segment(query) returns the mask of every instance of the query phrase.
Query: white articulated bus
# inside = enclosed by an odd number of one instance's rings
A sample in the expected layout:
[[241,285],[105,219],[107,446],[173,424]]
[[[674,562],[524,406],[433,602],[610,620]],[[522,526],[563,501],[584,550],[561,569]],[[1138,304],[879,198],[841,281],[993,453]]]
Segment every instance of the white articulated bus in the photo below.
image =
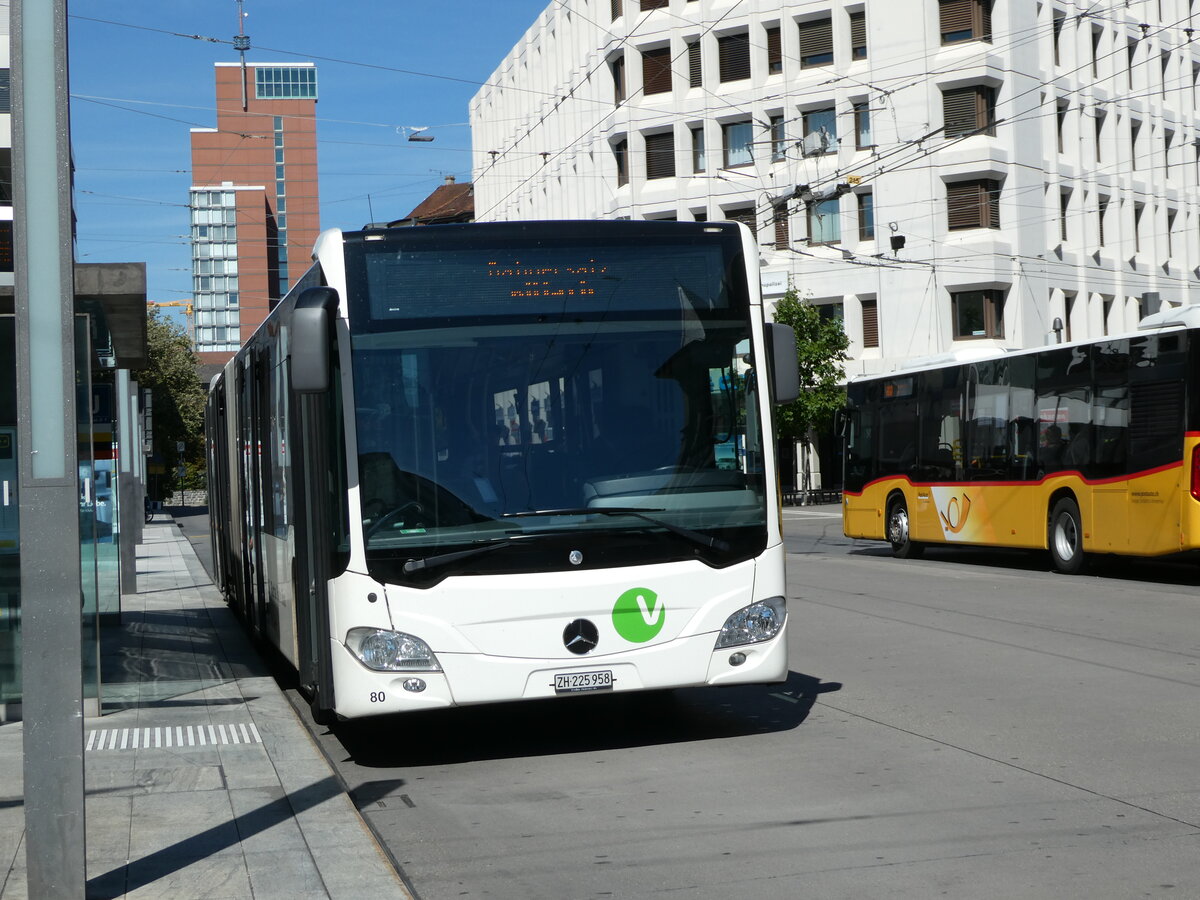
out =
[[784,557],[771,405],[796,396],[795,342],[790,328],[763,323],[756,252],[746,227],[731,223],[579,222],[481,224],[324,232],[316,244],[313,266],[212,383],[208,413],[210,508],[218,583],[250,629],[277,647],[294,666],[320,720],[580,693],[782,681],[787,675]]

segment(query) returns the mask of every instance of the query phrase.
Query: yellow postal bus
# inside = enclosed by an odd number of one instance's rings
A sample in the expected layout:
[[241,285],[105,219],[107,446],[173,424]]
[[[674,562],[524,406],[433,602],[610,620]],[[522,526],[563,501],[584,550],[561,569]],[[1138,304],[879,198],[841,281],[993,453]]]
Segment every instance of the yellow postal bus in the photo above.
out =
[[1063,573],[1079,573],[1089,553],[1159,556],[1200,548],[1200,392],[1194,389],[1200,364],[1200,326],[1200,309],[1189,308],[1148,316],[1137,333],[1100,340],[966,358],[960,353],[888,374],[851,380],[845,417],[844,533],[849,537],[888,540],[896,557],[916,557],[928,543],[1048,549],[1055,567]]

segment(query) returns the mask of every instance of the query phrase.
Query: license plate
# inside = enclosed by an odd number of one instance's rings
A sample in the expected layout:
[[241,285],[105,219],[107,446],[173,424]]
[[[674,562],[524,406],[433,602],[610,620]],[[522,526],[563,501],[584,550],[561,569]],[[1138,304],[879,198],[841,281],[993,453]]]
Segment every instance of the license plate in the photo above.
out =
[[554,687],[556,694],[605,690],[612,690],[614,681],[611,669],[591,671],[560,673],[554,674]]

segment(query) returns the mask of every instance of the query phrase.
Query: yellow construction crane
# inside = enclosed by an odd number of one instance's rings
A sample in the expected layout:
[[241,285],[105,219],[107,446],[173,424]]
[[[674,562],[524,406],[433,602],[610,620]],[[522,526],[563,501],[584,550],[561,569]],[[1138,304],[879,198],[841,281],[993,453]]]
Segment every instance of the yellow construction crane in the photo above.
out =
[[164,301],[146,300],[147,306],[168,307],[183,307],[186,319],[186,330],[189,339],[194,339],[193,306],[193,302],[184,300]]

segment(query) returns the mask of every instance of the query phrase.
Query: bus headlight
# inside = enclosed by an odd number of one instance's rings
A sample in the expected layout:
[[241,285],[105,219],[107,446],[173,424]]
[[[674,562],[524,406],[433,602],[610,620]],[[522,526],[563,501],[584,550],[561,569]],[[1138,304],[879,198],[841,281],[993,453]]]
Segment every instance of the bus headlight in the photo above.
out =
[[346,640],[346,646],[365,667],[378,671],[416,671],[435,672],[442,670],[436,656],[426,642],[410,634],[374,628],[360,627],[349,630]]
[[757,643],[769,640],[779,634],[784,625],[786,617],[786,602],[784,597],[776,597],[755,602],[735,612],[726,620],[716,642],[714,649]]

